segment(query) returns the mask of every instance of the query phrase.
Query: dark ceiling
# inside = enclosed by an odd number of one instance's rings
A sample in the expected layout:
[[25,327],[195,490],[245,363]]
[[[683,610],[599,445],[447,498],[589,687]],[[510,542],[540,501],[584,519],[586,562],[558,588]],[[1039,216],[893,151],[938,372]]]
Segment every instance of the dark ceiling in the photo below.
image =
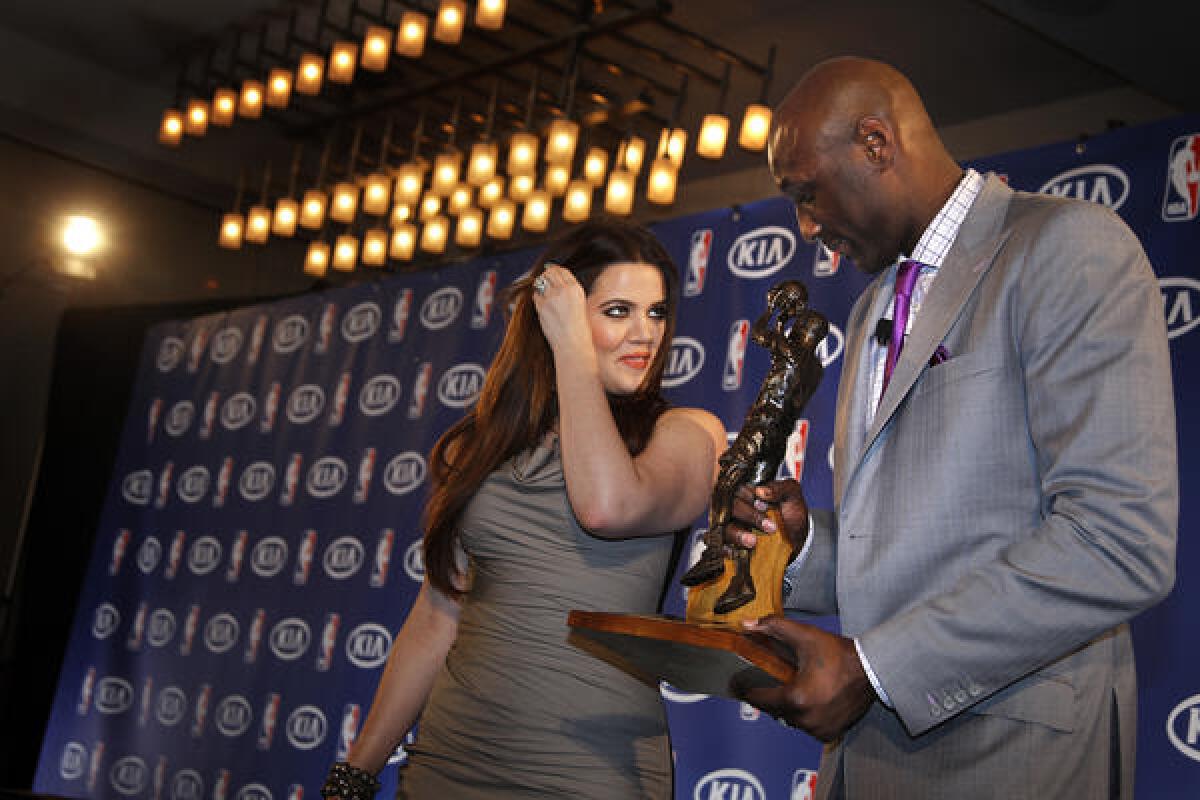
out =
[[[1200,108],[1200,91],[1187,59],[1200,16],[1196,0],[771,0],[679,0],[672,4],[641,0],[510,0],[511,12],[553,32],[555,16],[569,32],[571,12],[603,10],[600,18],[629,9],[671,10],[665,18],[674,30],[651,25],[627,29],[634,42],[596,41],[596,59],[645,65],[642,80],[609,81],[611,102],[645,101],[644,119],[666,120],[675,113],[675,95],[652,87],[676,86],[680,69],[669,60],[678,57],[709,77],[722,75],[720,52],[696,47],[680,34],[681,28],[763,67],[773,44],[777,50],[767,99],[776,102],[793,79],[823,57],[851,53],[884,59],[906,72],[920,89],[937,124],[947,126],[1116,88],[1130,89],[1180,113]],[[350,5],[350,0],[203,0],[11,0],[0,6],[0,132],[110,171],[216,207],[229,205],[236,176],[264,154],[287,152],[278,143],[326,136],[337,109],[364,108],[398,114],[397,130],[410,131],[412,108],[385,108],[391,97],[413,107],[412,86],[436,87],[439,73],[456,75],[538,41],[509,27],[487,48],[477,41],[457,54],[435,46],[418,72],[411,64],[308,109],[308,115],[279,112],[172,150],[155,142],[162,110],[176,101],[182,68],[193,82],[211,51],[234,53],[230,30],[276,25],[295,8],[303,15]],[[683,171],[684,181],[759,166],[763,157],[731,147],[724,161],[713,163],[690,158]],[[680,118],[686,124],[719,100],[719,87],[694,74]],[[733,69],[727,104],[732,115],[762,92],[762,79],[749,70]],[[407,6],[432,10],[436,0],[358,0],[357,9],[394,18]],[[486,69],[465,93],[463,117],[480,116],[487,103]],[[443,120],[450,113],[449,89],[424,100],[431,116]],[[546,51],[545,60],[564,71],[567,51]],[[553,69],[542,90],[562,100]],[[497,116],[497,132],[518,121],[519,113]],[[614,114],[612,126],[633,125],[629,118]],[[286,154],[276,174],[286,173]]]

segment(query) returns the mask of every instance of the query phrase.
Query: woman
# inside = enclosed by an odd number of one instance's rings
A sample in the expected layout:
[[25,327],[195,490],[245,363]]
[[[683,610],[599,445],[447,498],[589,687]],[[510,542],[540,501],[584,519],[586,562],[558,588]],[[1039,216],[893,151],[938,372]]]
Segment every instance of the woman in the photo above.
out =
[[661,699],[655,690],[567,643],[566,614],[573,609],[652,613],[667,578],[673,534],[705,510],[726,436],[719,419],[700,409],[669,408],[659,392],[677,312],[677,274],[663,247],[643,228],[617,221],[595,221],[576,228],[548,248],[534,268],[511,288],[512,317],[475,409],[440,438],[431,455],[432,495],[426,510],[425,583],[394,645],[363,730],[344,764],[335,765],[322,794],[344,800],[372,795],[378,784],[372,779],[420,714],[419,731],[400,779],[399,797],[464,800],[496,797],[667,798],[672,794],[671,757]]

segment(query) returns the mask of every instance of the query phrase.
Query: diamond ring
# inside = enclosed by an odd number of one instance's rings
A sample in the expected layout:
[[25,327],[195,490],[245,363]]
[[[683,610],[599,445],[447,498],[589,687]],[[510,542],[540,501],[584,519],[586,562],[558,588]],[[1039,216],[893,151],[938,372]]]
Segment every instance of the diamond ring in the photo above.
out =
[[544,294],[548,285],[544,275],[539,275],[533,282],[533,289],[540,295]]

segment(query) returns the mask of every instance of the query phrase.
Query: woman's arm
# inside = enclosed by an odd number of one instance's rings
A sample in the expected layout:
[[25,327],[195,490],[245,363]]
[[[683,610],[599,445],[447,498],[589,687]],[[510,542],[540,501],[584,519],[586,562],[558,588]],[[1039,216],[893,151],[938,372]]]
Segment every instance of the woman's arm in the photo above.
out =
[[435,678],[456,638],[460,608],[459,604],[425,583],[422,587],[405,623],[397,635],[362,731],[352,747],[347,760],[352,765],[374,774],[382,770],[394,749],[413,725],[425,704]]
[[[552,279],[549,290],[534,297],[540,322],[554,356],[563,469],[572,508],[581,525],[598,536],[615,538],[660,534],[689,524],[707,506],[717,473],[717,459],[727,446],[723,425],[713,414],[699,409],[671,409],[658,419],[649,443],[637,457],[631,456],[611,413],[588,320],[587,296],[573,275],[562,267],[550,266],[543,275]],[[645,309],[633,309],[629,313],[645,313]]]
[[647,448],[632,458],[619,434],[602,390],[597,389],[604,404],[599,409],[569,408],[567,398],[563,397],[560,379],[560,432],[564,474],[571,506],[581,525],[598,536],[615,538],[661,534],[691,523],[708,505],[717,473],[717,459],[726,447],[724,426],[714,415],[699,408],[668,409],[658,420]]

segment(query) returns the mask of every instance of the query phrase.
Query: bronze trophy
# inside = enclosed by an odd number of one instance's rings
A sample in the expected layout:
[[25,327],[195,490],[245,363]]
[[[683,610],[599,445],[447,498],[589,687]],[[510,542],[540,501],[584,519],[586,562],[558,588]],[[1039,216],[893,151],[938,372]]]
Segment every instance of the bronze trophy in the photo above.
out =
[[798,281],[784,281],[768,290],[766,311],[754,322],[750,339],[770,352],[771,367],[736,439],[719,460],[720,471],[712,497],[704,551],[697,563],[682,576],[681,583],[689,588],[685,621],[669,617],[573,611],[567,617],[573,643],[651,682],[664,681],[682,691],[729,696],[731,679],[737,675],[742,686],[772,685],[789,681],[795,666],[764,636],[743,631],[741,621],[782,612],[782,579],[794,553],[782,535],[761,535],[754,550],[724,545],[724,528],[731,518],[735,492],[741,484],[758,485],[774,479],[785,454],[788,436],[819,383],[824,369],[814,350],[828,332],[828,320],[807,306],[807,289]]

